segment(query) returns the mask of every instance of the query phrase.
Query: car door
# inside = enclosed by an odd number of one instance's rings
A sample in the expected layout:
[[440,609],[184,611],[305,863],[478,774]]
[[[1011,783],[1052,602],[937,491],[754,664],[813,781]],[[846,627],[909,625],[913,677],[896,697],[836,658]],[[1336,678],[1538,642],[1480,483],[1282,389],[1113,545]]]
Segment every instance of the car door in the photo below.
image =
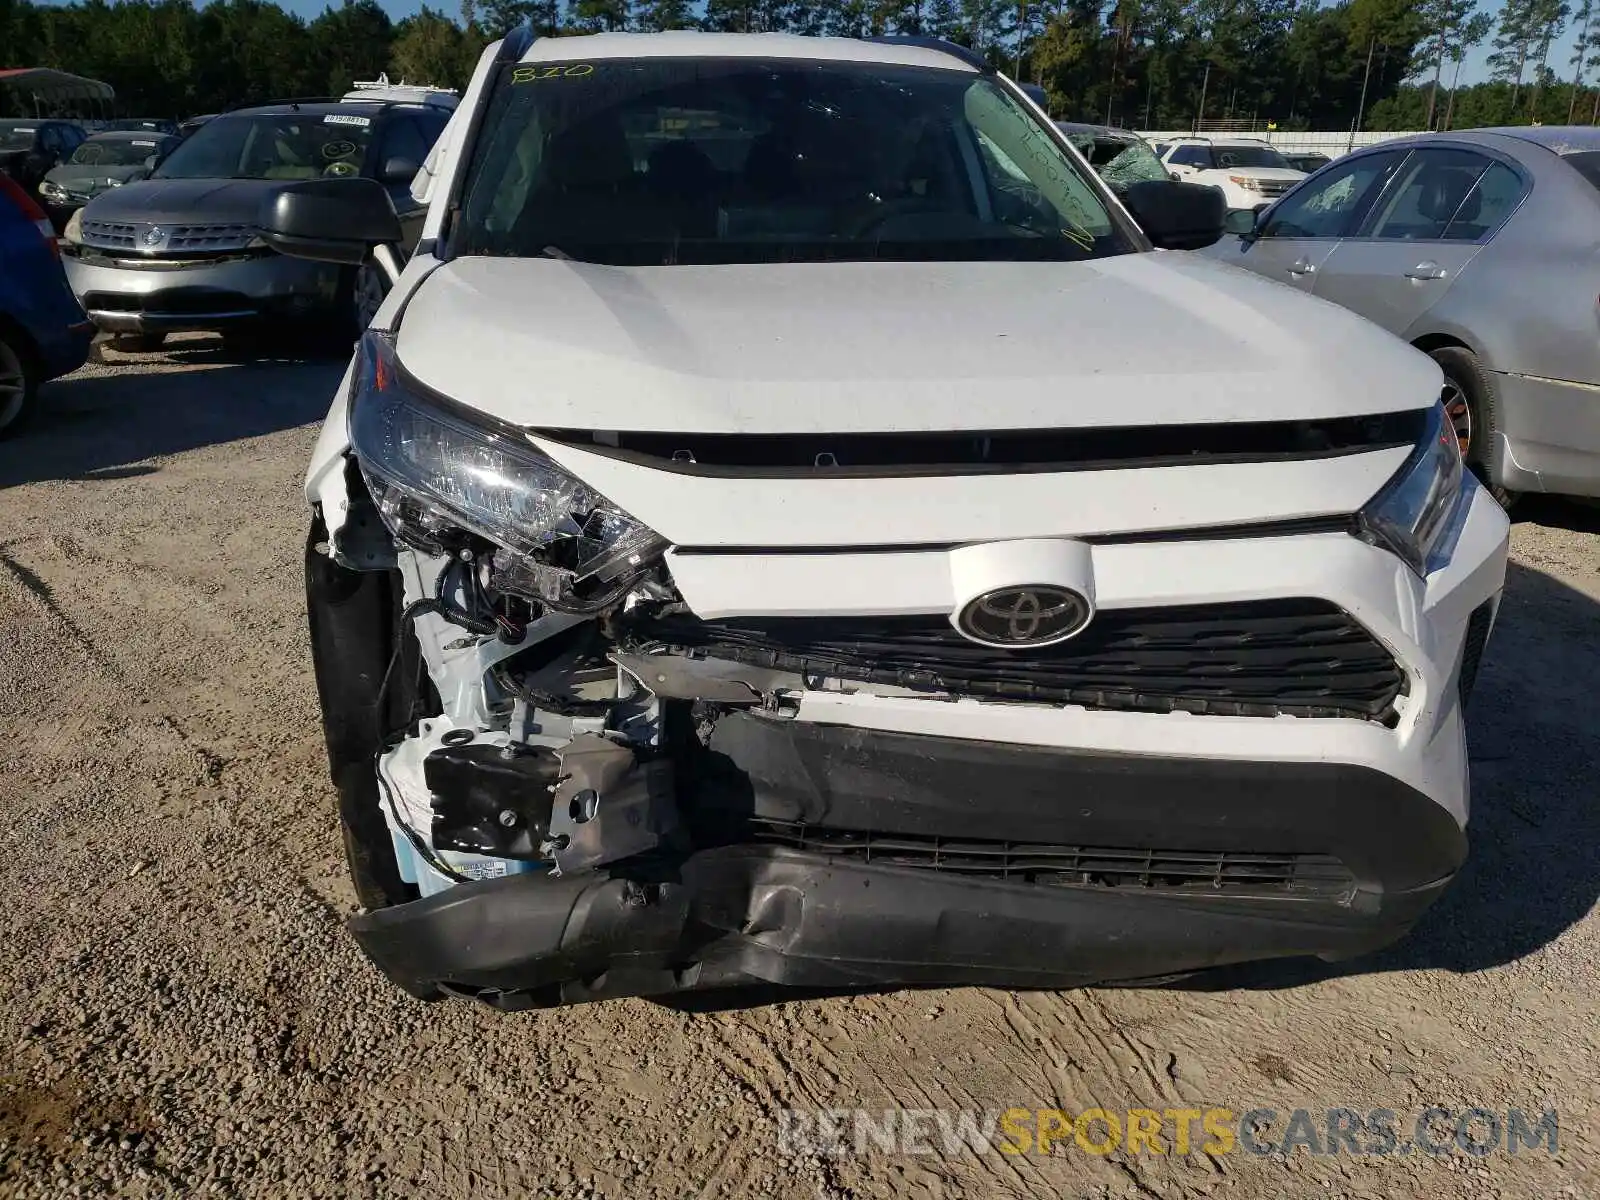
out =
[[31,193],[36,193],[39,185],[46,173],[63,160],[61,137],[54,125],[42,124],[35,134],[33,148],[23,163],[22,176],[18,181]]
[[1442,297],[1520,201],[1527,188],[1521,168],[1488,153],[1457,147],[1417,148],[1380,199],[1370,209],[1357,235],[1345,238],[1318,274],[1314,293],[1357,312],[1402,337]]
[[1332,256],[1342,237],[1358,228],[1369,207],[1407,157],[1406,150],[1384,150],[1355,155],[1305,181],[1261,214],[1254,233],[1237,238],[1223,239],[1207,255],[1304,290],[1313,292],[1321,266]]

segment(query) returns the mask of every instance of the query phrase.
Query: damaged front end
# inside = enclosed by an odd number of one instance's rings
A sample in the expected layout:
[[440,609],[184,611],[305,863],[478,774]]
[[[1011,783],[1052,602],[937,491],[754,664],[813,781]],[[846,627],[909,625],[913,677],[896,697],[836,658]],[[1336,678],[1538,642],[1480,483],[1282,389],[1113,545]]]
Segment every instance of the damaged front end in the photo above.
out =
[[[345,838],[362,913],[350,925],[371,959],[414,996],[467,995],[504,1009],[768,984],[814,989],[961,985],[1052,987],[1161,975],[1263,956],[1353,954],[1397,937],[1442,888],[1462,854],[1461,832],[1442,809],[1388,775],[1359,766],[1121,755],[862,727],[805,717],[807,698],[862,695],[941,708],[971,703],[1173,713],[1387,719],[1401,683],[1392,661],[1343,615],[1308,602],[1110,611],[1074,640],[1021,653],[963,639],[944,616],[700,620],[675,589],[660,536],[542,456],[518,430],[492,425],[405,377],[384,335],[367,335],[352,389],[342,511],[320,516],[306,554],[312,641]],[[1187,654],[1253,622],[1260,631],[1226,687],[1200,695],[1183,683]],[[1282,686],[1287,629],[1311,632],[1343,682],[1308,701]]]

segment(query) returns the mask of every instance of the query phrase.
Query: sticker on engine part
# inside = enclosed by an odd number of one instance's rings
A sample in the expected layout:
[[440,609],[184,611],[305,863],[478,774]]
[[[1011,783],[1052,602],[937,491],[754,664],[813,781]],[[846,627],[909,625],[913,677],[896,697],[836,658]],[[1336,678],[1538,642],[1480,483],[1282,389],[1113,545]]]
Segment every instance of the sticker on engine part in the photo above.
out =
[[510,80],[514,84],[522,84],[544,80],[584,78],[594,73],[594,65],[587,63],[575,64],[542,64],[518,66],[513,69]]
[[505,877],[508,873],[505,861],[496,860],[469,864],[460,869],[461,873],[474,880],[482,880]]
[[371,125],[371,117],[335,113],[331,113],[324,116],[322,123],[336,125],[344,125],[360,127],[367,127]]

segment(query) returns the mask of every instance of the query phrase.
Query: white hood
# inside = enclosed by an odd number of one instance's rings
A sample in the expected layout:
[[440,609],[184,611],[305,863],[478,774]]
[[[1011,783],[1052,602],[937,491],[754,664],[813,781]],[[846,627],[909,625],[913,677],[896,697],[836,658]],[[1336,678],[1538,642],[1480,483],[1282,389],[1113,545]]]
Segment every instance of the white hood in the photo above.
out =
[[461,259],[433,271],[410,299],[398,328],[398,350],[403,367],[432,389],[517,426],[650,431],[779,433],[1052,428],[1327,418],[1420,407],[1438,397],[1438,370],[1427,358],[1358,316],[1245,272],[1181,253],[1159,251],[1081,263],[849,263],[619,268],[552,259]]

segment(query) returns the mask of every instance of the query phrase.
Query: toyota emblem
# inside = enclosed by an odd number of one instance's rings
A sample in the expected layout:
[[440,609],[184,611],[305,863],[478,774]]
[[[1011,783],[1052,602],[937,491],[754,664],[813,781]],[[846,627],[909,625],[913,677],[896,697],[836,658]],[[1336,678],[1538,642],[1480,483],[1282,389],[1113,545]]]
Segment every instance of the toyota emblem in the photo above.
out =
[[1082,630],[1092,615],[1091,605],[1084,596],[1067,588],[1051,585],[1023,585],[989,591],[970,601],[957,615],[956,624],[959,631],[971,641],[999,648],[1016,649],[1043,646],[1066,640]]

